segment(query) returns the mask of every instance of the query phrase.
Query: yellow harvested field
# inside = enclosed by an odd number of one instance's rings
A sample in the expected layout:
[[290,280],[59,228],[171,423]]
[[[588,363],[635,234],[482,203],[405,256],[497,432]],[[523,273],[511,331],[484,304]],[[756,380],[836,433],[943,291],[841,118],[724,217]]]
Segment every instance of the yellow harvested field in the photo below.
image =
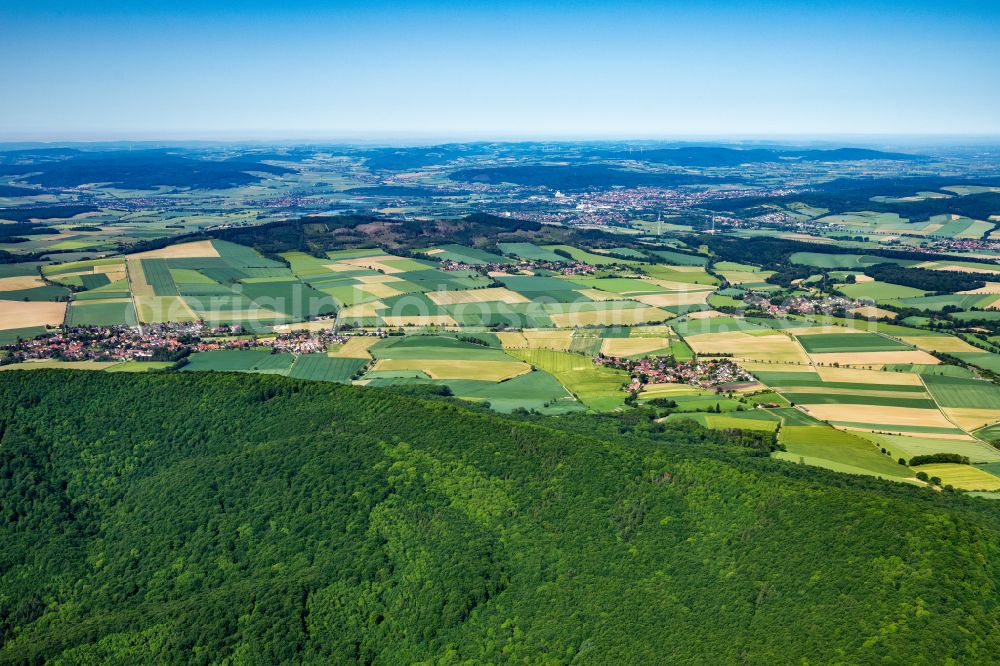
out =
[[336,351],[328,352],[328,357],[343,358],[350,358],[371,359],[368,349],[381,339],[375,336],[351,336],[341,348]]
[[[969,435],[960,433],[933,433],[921,432],[914,430],[909,426],[903,426],[893,425],[891,431],[901,433],[905,436],[911,436],[923,439],[934,439],[954,441],[978,441]],[[874,426],[870,427],[838,426],[839,429],[861,432],[875,433],[886,430],[886,428]]]
[[384,316],[383,319],[386,325],[398,327],[403,326],[458,326],[457,322],[450,315],[444,314],[442,315],[426,315],[404,316]]
[[[195,321],[201,318],[193,312],[184,299],[178,296],[137,296],[135,298],[140,322],[145,323],[180,322]],[[251,318],[255,316],[276,316],[273,312],[262,310],[246,310],[240,312],[241,318]],[[206,314],[206,319],[210,317]]]
[[549,349],[561,351],[565,351],[569,349],[573,336],[573,330],[526,330],[521,333],[527,344],[527,348],[534,349]]
[[99,271],[95,269],[95,273],[103,273],[108,279],[112,283],[122,280],[126,278],[126,274],[125,265],[116,267],[111,267],[116,269],[115,270]]
[[596,289],[588,288],[590,289],[583,289],[577,291],[593,301],[604,301],[621,300],[621,297],[617,294]]
[[977,289],[957,292],[955,293],[976,295],[981,294],[986,295],[995,294],[1000,295],[1000,282],[987,281],[985,286]]
[[693,385],[672,383],[654,383],[644,385],[642,389],[642,397],[645,399],[650,399],[658,397],[665,397],[681,395],[692,395],[707,394],[708,392]]
[[704,267],[697,265],[691,266],[669,265],[663,265],[664,268],[669,268],[670,271],[679,273],[688,272],[692,273],[697,272],[704,272]]
[[828,365],[836,363],[840,365],[879,366],[887,364],[913,364],[934,365],[939,364],[939,360],[926,352],[918,350],[911,351],[859,352],[829,353],[812,354],[811,358],[814,363]]
[[964,430],[971,431],[1000,421],[1000,410],[996,409],[968,408],[942,408],[942,410],[948,418],[958,426]]
[[441,253],[446,251],[440,248],[432,248],[430,249],[425,251],[425,254],[432,255]]
[[0,330],[7,330],[43,326],[58,326],[62,324],[67,306],[66,302],[28,302],[22,301],[0,300]]
[[[357,266],[344,263],[333,263],[329,264],[323,264],[324,268],[326,268],[332,272],[349,272],[356,271],[358,267]],[[371,277],[378,277],[376,276],[368,276]]]
[[497,332],[496,335],[504,349],[517,348],[527,348],[528,345],[527,340],[521,332]]
[[844,327],[833,325],[819,325],[815,326],[803,327],[791,330],[796,336],[803,335],[830,334],[851,334],[864,333],[865,331],[861,329]]
[[154,250],[128,255],[128,259],[139,258],[193,258],[218,257],[219,253],[210,240],[205,240],[174,245]]
[[436,360],[420,359],[379,359],[373,367],[372,371],[398,371],[403,370],[422,371],[433,379],[472,379],[499,382],[531,371],[531,366],[523,362],[515,360],[505,361]]
[[996,300],[991,302],[987,307],[987,309],[1000,309],[1000,297]]
[[885,430],[905,429],[906,426],[954,428],[953,424],[939,411],[934,409],[873,405],[845,404],[808,404],[810,405],[798,405],[813,416],[821,420],[872,424],[873,428]]
[[871,305],[867,306],[862,306],[851,309],[850,312],[855,315],[870,319],[895,319],[898,315],[894,312]]
[[716,310],[707,310],[703,311],[700,311],[689,313],[686,316],[691,319],[705,319],[717,317],[724,316],[723,313]]
[[915,471],[923,471],[930,477],[939,477],[944,485],[951,485],[958,489],[970,491],[974,490],[989,491],[1000,490],[1000,478],[974,466],[958,464],[939,463],[937,464],[920,465],[911,468]]
[[[876,388],[868,389],[835,388],[820,386],[816,387],[809,387],[808,391],[810,394],[831,395],[840,395],[859,396],[878,397],[897,398],[901,395],[898,391],[886,390],[880,390]],[[905,394],[907,398],[921,398],[930,399],[928,393],[914,392]]]
[[873,277],[863,274],[858,274],[854,276],[857,283],[871,282],[875,281]]
[[709,285],[704,285],[673,281],[656,278],[644,278],[646,281],[671,291],[704,291],[713,292],[716,287]]
[[620,309],[601,311],[591,311],[551,314],[550,318],[557,327],[564,328],[574,328],[580,326],[586,326],[603,325],[608,326],[640,324],[644,323],[662,321],[672,318],[674,315],[660,309],[652,307],[648,308],[640,308]]
[[331,329],[335,323],[335,320],[329,319],[323,319],[321,320],[311,321],[288,324],[280,324],[273,327],[275,332],[282,333],[292,331],[301,331],[303,330],[312,332]]
[[814,371],[813,366],[807,362],[798,364],[788,363],[769,363],[750,361],[744,361],[739,365],[750,372],[801,372],[805,373]]
[[655,307],[670,307],[684,305],[704,304],[712,291],[687,291],[685,292],[677,292],[657,294],[650,294],[631,296],[630,299]]
[[666,338],[649,337],[645,338],[607,338],[603,340],[600,352],[608,356],[622,357],[649,353],[669,347],[670,341]]
[[379,311],[388,308],[382,301],[373,301],[367,303],[357,304],[341,309],[338,313],[338,318],[357,318],[376,317]]
[[131,302],[132,299],[128,297],[122,298],[114,298],[92,299],[84,302],[89,305],[94,304],[105,304],[126,303]]
[[704,355],[721,354],[732,354],[735,359],[755,361],[771,361],[781,363],[808,363],[808,358],[799,345],[787,336],[780,334],[753,335],[740,331],[699,334],[685,337],[685,341],[696,353]]
[[128,281],[130,290],[134,297],[138,298],[145,297],[155,297],[155,292],[152,287],[147,281],[140,261],[128,261],[126,265]]
[[894,385],[921,386],[922,382],[919,375],[913,373],[899,372],[885,372],[877,370],[870,370],[854,368],[817,367],[816,371],[824,382],[845,382],[870,384],[874,386],[881,385]]
[[507,304],[528,303],[530,299],[505,287],[488,288],[458,291],[437,291],[427,292],[426,296],[436,304],[440,306],[473,303],[502,302]]
[[718,271],[730,284],[739,284],[763,282],[765,275],[759,272],[741,271]]
[[637,326],[631,328],[630,337],[674,337],[673,329],[669,325],[661,324],[659,325]]
[[376,284],[394,282],[400,282],[404,280],[395,276],[379,274],[377,275],[373,275],[359,276],[354,279],[363,284]]
[[383,263],[384,261],[400,258],[390,255],[376,255],[376,256],[346,259],[341,260],[339,263],[345,264],[356,267],[366,268],[388,274],[400,273],[405,271]]
[[929,352],[978,352],[980,350],[961,339],[957,337],[947,335],[943,336],[935,336],[910,336],[899,338],[904,342]]
[[938,270],[965,273],[988,274],[996,274],[1000,273],[1000,268],[992,269],[985,267],[973,267],[950,265],[946,262],[928,261],[914,266],[911,268],[922,268]]
[[45,286],[44,282],[39,275],[31,275],[27,276],[20,276],[0,278],[0,292],[28,289]]
[[370,283],[368,284],[363,284],[358,286],[358,289],[363,292],[378,298],[387,298],[395,296],[403,293],[394,288],[390,284],[382,283]]
[[488,271],[487,274],[490,277],[503,277],[510,276],[510,273],[503,271]]

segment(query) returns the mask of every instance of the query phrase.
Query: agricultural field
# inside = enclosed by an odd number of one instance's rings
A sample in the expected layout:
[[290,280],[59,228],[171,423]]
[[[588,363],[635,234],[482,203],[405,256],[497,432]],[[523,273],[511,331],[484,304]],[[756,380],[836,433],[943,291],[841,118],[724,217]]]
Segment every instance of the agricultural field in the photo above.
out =
[[801,425],[783,425],[779,434],[779,441],[788,450],[774,455],[782,459],[810,464],[848,473],[858,473],[883,477],[909,479],[915,477],[915,472],[885,454],[866,440],[854,434],[827,426]]
[[622,371],[596,366],[590,357],[567,352],[541,349],[512,349],[507,353],[534,367],[553,375],[573,396],[587,407],[596,411],[611,411],[622,408],[626,395],[620,388],[627,381],[628,375]]
[[[1000,462],[1000,452],[987,443],[1000,422],[1000,396],[988,373],[1000,373],[990,331],[940,326],[941,319],[957,307],[954,323],[993,321],[1000,290],[988,285],[962,293],[946,293],[873,279],[862,272],[882,262],[932,271],[992,276],[990,264],[956,259],[921,261],[882,257],[872,242],[851,255],[806,251],[790,253],[788,262],[810,276],[791,286],[776,284],[780,267],[718,257],[709,245],[625,240],[596,246],[522,240],[497,242],[428,240],[396,251],[382,246],[264,252],[226,240],[210,239],[175,244],[148,251],[0,266],[0,345],[70,327],[138,326],[200,321],[209,326],[237,326],[260,339],[299,332],[349,333],[321,353],[273,353],[265,347],[191,353],[181,371],[247,372],[376,387],[426,387],[503,412],[526,410],[552,415],[583,411],[625,412],[638,402],[656,410],[669,401],[668,423],[685,418],[711,429],[773,431],[784,450],[776,458],[916,484],[915,472],[897,459],[954,452],[979,465]],[[669,382],[632,385],[635,400],[628,395],[631,373],[594,363],[598,355],[634,364],[729,359],[758,379],[721,389]],[[837,217],[809,207],[793,210],[805,218],[836,219],[875,234],[960,235],[978,227],[959,219],[915,224],[891,216],[842,214]],[[835,314],[747,310],[755,298],[822,298],[840,292],[851,301]],[[99,362],[78,366],[118,373],[171,369],[171,364]]]

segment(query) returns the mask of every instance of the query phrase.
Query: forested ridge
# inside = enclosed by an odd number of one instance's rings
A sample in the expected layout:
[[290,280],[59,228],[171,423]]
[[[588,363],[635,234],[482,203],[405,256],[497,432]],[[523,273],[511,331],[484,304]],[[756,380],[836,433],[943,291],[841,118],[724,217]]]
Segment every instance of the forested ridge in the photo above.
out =
[[41,370],[0,374],[0,661],[7,663],[500,663],[989,664],[1000,656],[1000,519],[990,502],[772,461],[689,423],[651,429],[633,420],[513,417],[376,390],[260,375],[192,374],[121,375]]

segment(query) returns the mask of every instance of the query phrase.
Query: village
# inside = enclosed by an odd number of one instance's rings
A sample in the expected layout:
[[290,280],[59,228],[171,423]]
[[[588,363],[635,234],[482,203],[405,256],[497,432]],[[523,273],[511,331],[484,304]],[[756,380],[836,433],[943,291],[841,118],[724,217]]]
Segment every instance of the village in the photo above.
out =
[[[276,353],[308,354],[325,352],[330,345],[346,343],[349,336],[334,332],[333,327],[314,331],[291,331],[263,337],[247,334],[238,326],[209,327],[200,322],[182,323],[171,322],[134,327],[121,325],[84,327],[73,327],[29,340],[20,340],[5,347],[7,355],[0,360],[1,365],[29,360],[104,361],[176,361],[194,352],[258,348],[270,348]],[[385,336],[383,331],[374,331],[363,335]]]
[[634,359],[598,355],[593,360],[596,365],[622,370],[630,373],[631,378],[626,388],[629,392],[639,391],[645,384],[686,384],[703,388],[729,390],[735,385],[752,383],[756,381],[752,375],[727,358],[716,358],[678,362],[671,356],[663,356]]

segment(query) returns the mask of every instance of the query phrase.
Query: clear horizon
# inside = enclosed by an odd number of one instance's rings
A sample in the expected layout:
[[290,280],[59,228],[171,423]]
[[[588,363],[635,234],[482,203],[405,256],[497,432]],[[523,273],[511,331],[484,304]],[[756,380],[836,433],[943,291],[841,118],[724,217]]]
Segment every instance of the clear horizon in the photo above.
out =
[[343,140],[638,139],[908,136],[994,137],[1000,135],[1000,86],[996,85],[1000,56],[1000,6],[978,0],[954,2],[804,2],[793,0],[610,3],[594,1],[468,5],[440,0],[417,2],[176,2],[150,7],[127,2],[12,1],[0,8],[7,35],[0,45],[0,86],[10,103],[0,106],[0,140],[144,140],[222,139],[234,140]]

